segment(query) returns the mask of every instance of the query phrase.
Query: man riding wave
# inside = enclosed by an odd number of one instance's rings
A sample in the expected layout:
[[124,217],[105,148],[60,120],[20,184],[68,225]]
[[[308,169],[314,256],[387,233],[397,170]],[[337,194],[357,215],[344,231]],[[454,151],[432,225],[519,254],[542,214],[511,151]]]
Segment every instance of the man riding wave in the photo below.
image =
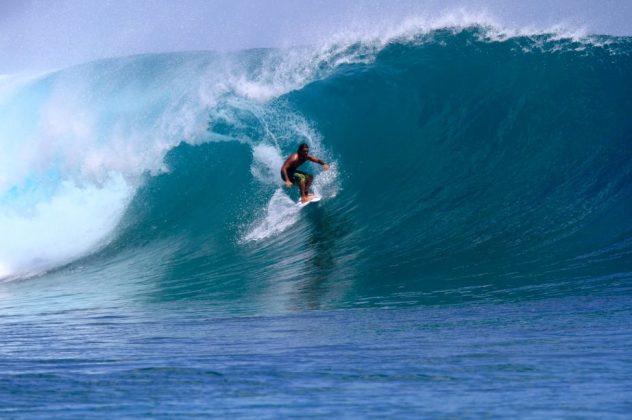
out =
[[329,170],[329,165],[323,161],[313,156],[309,155],[309,147],[305,142],[299,145],[297,152],[289,156],[281,168],[281,176],[287,188],[291,188],[293,184],[298,186],[300,190],[301,202],[305,203],[310,201],[314,195],[309,193],[309,189],[313,181],[313,175],[298,170],[299,165],[300,166],[308,160],[322,165],[325,171]]

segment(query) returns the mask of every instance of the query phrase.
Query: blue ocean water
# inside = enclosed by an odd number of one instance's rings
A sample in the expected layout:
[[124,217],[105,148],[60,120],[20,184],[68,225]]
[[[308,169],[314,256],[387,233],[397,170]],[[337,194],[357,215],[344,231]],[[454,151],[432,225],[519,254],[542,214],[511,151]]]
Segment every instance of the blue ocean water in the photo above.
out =
[[[0,417],[177,416],[432,416],[627,417],[630,413],[632,321],[632,40],[605,36],[576,39],[557,34],[504,35],[484,26],[406,32],[373,39],[340,40],[318,47],[145,55],[104,60],[40,75],[0,77],[0,234]],[[296,191],[284,189],[278,173],[282,161],[301,142],[309,142],[313,154],[332,164],[330,172],[308,165],[322,200],[299,210]]]

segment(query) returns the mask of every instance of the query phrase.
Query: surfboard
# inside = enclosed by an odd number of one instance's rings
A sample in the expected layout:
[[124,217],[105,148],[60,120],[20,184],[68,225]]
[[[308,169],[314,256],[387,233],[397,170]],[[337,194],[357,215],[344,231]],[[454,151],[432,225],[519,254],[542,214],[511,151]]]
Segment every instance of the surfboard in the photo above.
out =
[[304,203],[299,200],[296,205],[301,208],[306,206],[311,203],[320,201],[322,197],[317,195],[314,195],[310,200]]

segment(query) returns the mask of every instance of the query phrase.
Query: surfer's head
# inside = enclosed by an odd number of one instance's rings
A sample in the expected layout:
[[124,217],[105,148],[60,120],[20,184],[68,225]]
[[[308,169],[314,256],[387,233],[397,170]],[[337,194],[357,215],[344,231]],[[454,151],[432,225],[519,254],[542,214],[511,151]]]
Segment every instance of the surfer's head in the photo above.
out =
[[300,156],[304,156],[305,157],[307,156],[309,151],[309,147],[307,143],[301,143],[298,147],[297,152]]

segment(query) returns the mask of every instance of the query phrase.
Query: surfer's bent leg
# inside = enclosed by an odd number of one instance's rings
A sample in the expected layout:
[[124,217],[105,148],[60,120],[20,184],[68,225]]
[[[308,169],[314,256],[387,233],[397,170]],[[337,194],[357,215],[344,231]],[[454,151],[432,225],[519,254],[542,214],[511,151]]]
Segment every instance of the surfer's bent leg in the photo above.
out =
[[294,183],[298,186],[300,190],[301,200],[303,202],[307,201],[309,184],[308,179],[309,175],[302,172],[296,171],[293,175],[293,179]]
[[306,198],[308,194],[307,193],[306,183],[305,181],[301,181],[299,184],[301,195],[302,198]]
[[306,194],[309,194],[309,190],[311,185],[313,181],[313,176],[308,174],[306,176],[306,186],[305,191],[306,189]]

